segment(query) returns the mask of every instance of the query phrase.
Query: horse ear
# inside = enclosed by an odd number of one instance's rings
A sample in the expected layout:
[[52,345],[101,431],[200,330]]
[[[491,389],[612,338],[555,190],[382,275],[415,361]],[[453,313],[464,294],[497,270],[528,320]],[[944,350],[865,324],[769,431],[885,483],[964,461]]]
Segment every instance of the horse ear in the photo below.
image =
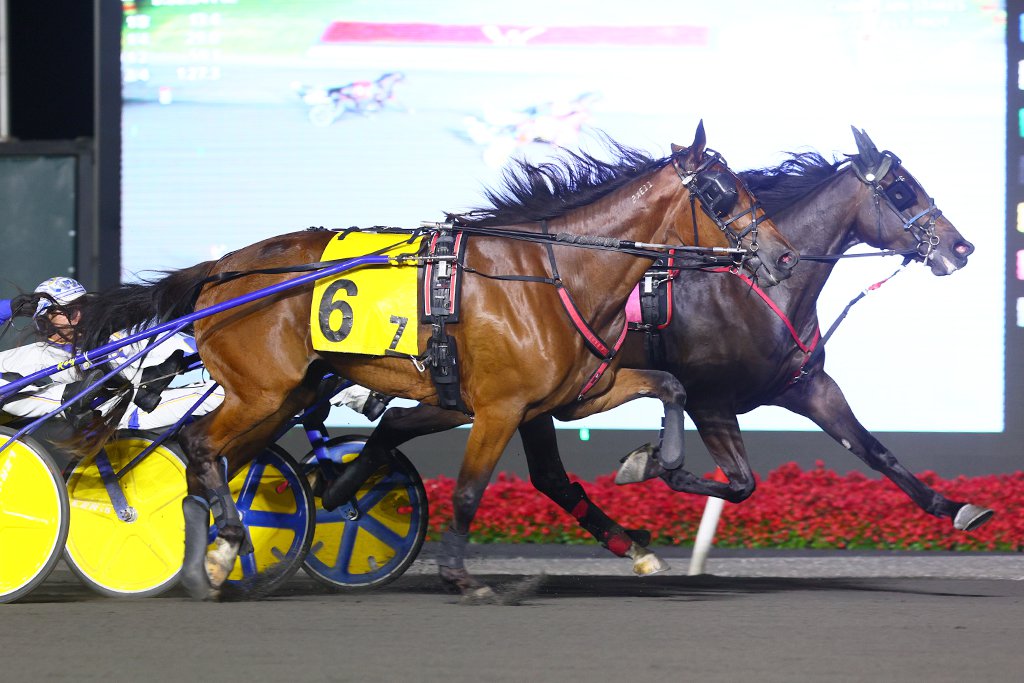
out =
[[702,119],[698,125],[692,145],[688,148],[683,148],[673,145],[673,152],[681,151],[686,153],[684,167],[692,170],[698,168],[704,156],[706,143],[706,138]]
[[686,148],[678,145],[674,143],[670,143],[670,148],[673,155],[674,155],[685,150]]
[[691,155],[696,154],[698,158],[702,157],[706,146],[706,136],[703,124],[703,120],[701,119],[698,124],[692,146],[690,148]]
[[859,154],[868,166],[874,166],[881,157],[876,147],[863,129],[858,130],[856,127],[851,126]]

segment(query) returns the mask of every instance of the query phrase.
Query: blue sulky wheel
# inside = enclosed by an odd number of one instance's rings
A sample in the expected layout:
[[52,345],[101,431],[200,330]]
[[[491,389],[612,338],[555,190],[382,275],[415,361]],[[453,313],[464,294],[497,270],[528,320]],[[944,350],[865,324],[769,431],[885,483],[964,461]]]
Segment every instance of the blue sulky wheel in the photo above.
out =
[[[237,472],[229,484],[231,492],[254,549],[252,553],[239,556],[227,580],[246,593],[256,589],[263,594],[271,592],[292,576],[301,566],[312,543],[315,529],[315,512],[313,498],[309,485],[298,464],[280,447],[273,444],[248,465]],[[210,526],[210,542],[216,538],[216,527]]]
[[[11,602],[26,595],[46,579],[59,559],[67,538],[70,515],[68,497],[61,474],[49,454],[33,439],[23,437],[0,452],[0,603]],[[0,444],[6,443],[15,430],[0,426]]]
[[[386,584],[402,575],[415,559],[424,541],[428,520],[428,502],[422,481],[414,466],[405,456],[396,450],[388,464],[381,467],[360,489],[353,500],[330,512],[323,509],[317,496],[316,501],[316,532],[313,546],[304,563],[304,569],[311,577],[332,588],[344,590],[362,590]],[[333,463],[343,464],[359,456],[366,439],[360,436],[343,436],[330,440],[326,447]],[[304,467],[311,477],[316,473],[318,466],[314,453],[309,453],[304,460]]]

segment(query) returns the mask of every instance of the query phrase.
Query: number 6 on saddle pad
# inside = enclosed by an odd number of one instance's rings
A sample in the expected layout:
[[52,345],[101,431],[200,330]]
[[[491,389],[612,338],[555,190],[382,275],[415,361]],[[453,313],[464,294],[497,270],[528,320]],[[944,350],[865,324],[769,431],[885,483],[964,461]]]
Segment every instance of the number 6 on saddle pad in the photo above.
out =
[[[407,265],[388,265],[380,267],[363,267],[316,281],[310,320],[313,348],[320,351],[354,353],[380,356],[396,354],[415,356],[419,353],[417,315],[417,261],[410,260]],[[338,237],[328,242],[322,256],[321,261],[342,260],[372,254],[395,256],[403,254],[417,255],[423,240],[417,233],[373,233],[353,230],[340,233]]]

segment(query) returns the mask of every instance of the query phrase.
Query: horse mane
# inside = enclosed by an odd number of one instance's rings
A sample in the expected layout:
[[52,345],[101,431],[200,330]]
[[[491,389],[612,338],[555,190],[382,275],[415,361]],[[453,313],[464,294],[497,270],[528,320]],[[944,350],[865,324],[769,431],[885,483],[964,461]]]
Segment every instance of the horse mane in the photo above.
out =
[[771,215],[804,197],[831,178],[837,175],[844,162],[836,161],[829,161],[816,152],[790,152],[787,159],[777,166],[743,171],[739,175],[753,195],[759,200],[767,213]]
[[502,226],[547,220],[562,216],[575,209],[590,204],[637,178],[666,165],[672,157],[655,159],[644,151],[621,144],[604,135],[602,140],[612,157],[611,161],[605,161],[585,152],[576,152],[563,149],[551,160],[535,165],[523,159],[514,159],[503,171],[502,185],[499,189],[487,188],[484,193],[491,206],[474,208],[464,213],[447,213],[448,218],[464,225],[481,226]]

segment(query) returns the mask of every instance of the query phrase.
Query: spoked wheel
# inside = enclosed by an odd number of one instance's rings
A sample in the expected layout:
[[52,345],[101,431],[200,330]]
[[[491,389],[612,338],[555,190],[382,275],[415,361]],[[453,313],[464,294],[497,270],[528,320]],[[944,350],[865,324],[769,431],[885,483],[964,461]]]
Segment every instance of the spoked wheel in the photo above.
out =
[[[67,537],[70,513],[67,494],[61,474],[52,459],[38,443],[26,437],[10,444],[0,455],[0,603],[10,602],[26,595],[46,579],[59,559]],[[0,427],[0,446],[16,431]]]
[[[301,567],[313,541],[315,526],[315,513],[313,497],[306,479],[297,463],[280,447],[272,445],[234,476],[230,483],[230,489],[254,549],[250,554],[239,555],[228,581],[237,585],[247,592],[256,587],[262,593],[269,593],[293,575]],[[216,528],[211,525],[210,536],[211,543],[216,537]]]
[[[80,461],[71,472],[67,484],[71,502],[72,518],[65,554],[67,563],[86,585],[101,594],[114,597],[140,597],[157,595],[176,585],[180,575],[184,551],[184,526],[180,503],[186,492],[185,459],[175,443],[165,442],[120,476],[117,483],[127,505],[127,515],[120,514],[102,478],[98,456],[91,456]],[[119,472],[153,442],[142,433],[127,432],[120,435],[104,447],[113,473]]]
[[[330,512],[323,509],[320,499],[316,498],[316,533],[313,546],[304,564],[305,571],[315,579],[333,588],[345,590],[362,590],[386,584],[402,575],[416,558],[425,538],[428,520],[428,501],[421,478],[412,463],[396,449],[388,463],[377,470],[358,491],[354,499]],[[342,464],[357,457],[366,442],[365,436],[343,436],[328,441],[327,448],[333,463]],[[314,454],[310,452],[304,460],[304,467],[312,478],[319,466]]]

